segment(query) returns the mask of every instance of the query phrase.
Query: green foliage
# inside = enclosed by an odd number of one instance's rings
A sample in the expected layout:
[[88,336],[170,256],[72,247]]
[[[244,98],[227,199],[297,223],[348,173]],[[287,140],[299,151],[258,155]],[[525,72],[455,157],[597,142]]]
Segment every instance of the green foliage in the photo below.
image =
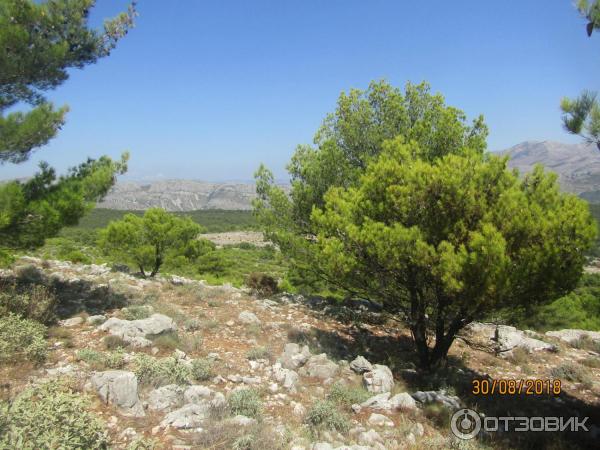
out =
[[134,320],[145,319],[151,316],[153,310],[149,306],[145,305],[133,305],[122,309],[120,314],[123,320]]
[[598,102],[596,93],[585,91],[576,99],[562,98],[560,107],[563,112],[563,123],[565,130],[570,133],[582,136],[588,143],[595,144],[600,151],[600,105]]
[[512,323],[521,328],[527,328],[542,331],[566,329],[600,330],[600,274],[585,274],[574,291],[548,304],[542,305],[532,310],[524,310],[512,311],[513,318]]
[[144,354],[138,354],[134,361],[134,371],[140,383],[147,384],[154,386],[159,386],[167,384],[188,384],[191,376],[191,370],[184,364],[176,358],[170,357],[158,359]]
[[273,295],[278,292],[278,284],[276,279],[272,276],[264,273],[258,272],[253,272],[248,275],[246,282],[246,286],[250,288],[254,293],[262,297],[268,297]]
[[45,360],[47,353],[47,347],[45,339],[46,327],[39,323],[28,319],[24,319],[12,313],[9,313],[5,316],[0,317],[0,363],[5,364],[25,359],[35,363],[41,363]]
[[346,408],[350,408],[354,404],[360,404],[370,398],[371,394],[362,387],[357,387],[347,386],[339,382],[335,382],[331,387],[330,391],[327,397],[327,399],[343,406]]
[[[176,212],[171,213],[179,217],[189,217],[195,222],[201,226],[210,233],[258,229],[258,225],[251,211],[221,210],[194,210],[196,211]],[[127,211],[99,208],[95,208],[87,213],[80,221],[76,228],[70,229],[66,229],[60,234],[63,235],[70,230],[77,230],[91,231],[106,227],[112,221],[120,220],[127,214],[143,215],[143,211]]]
[[193,378],[198,381],[205,381],[210,379],[213,375],[213,363],[210,359],[206,358],[193,359],[192,363],[191,374]]
[[168,350],[172,351],[176,349],[180,346],[180,340],[177,331],[171,331],[173,332],[162,333],[159,335],[152,338],[153,345],[163,350]]
[[560,379],[579,383],[583,383],[585,385],[590,385],[592,382],[592,378],[593,376],[588,369],[576,363],[572,362],[566,362],[558,366],[551,368],[550,373],[552,377]]
[[91,404],[88,399],[77,394],[58,382],[51,382],[25,389],[11,404],[0,404],[0,449],[20,449],[24,450],[55,449],[73,450],[82,449],[108,449],[108,439],[102,421],[89,411]]
[[107,335],[109,336],[104,337],[103,342],[104,345],[107,350],[113,350],[127,347],[129,344],[122,339],[121,337],[112,335]]
[[308,410],[305,418],[305,422],[314,429],[323,428],[334,430],[344,433],[348,431],[350,427],[350,424],[346,416],[339,411],[335,403],[328,400],[318,400]]
[[116,174],[126,171],[128,155],[124,154],[121,161],[114,161],[107,157],[102,157],[97,160],[89,160],[78,167],[71,169],[68,174],[57,178],[55,171],[45,164],[41,164],[39,172],[26,182],[13,181],[0,185],[0,245],[9,248],[29,248],[42,246],[45,238],[55,236],[62,227],[76,224],[79,218],[93,206],[93,202],[105,195],[114,183]]
[[18,287],[14,284],[10,285],[3,285],[0,294],[0,317],[8,314],[13,313],[21,317],[45,324],[50,324],[56,321],[55,308],[57,301],[56,297],[50,289],[42,285],[31,285],[24,287]]
[[600,1],[596,0],[578,0],[577,7],[581,14],[588,20],[588,24],[586,25],[586,29],[588,36],[592,35],[594,29],[600,29]]
[[[131,26],[135,10],[133,4],[129,11],[105,22],[104,31],[98,31],[88,28],[88,15],[95,2],[88,0],[53,0],[39,3],[28,0],[1,0],[0,5],[0,136],[0,164],[26,162],[34,149],[43,145],[53,138],[64,123],[67,107],[56,108],[44,98],[43,92],[56,88],[68,78],[68,69],[82,68],[109,54],[119,40]],[[41,246],[45,238],[55,236],[62,227],[76,224],[78,219],[114,184],[116,174],[126,171],[126,154],[119,163],[107,157],[88,161],[73,169],[65,176],[57,177],[55,171],[45,163],[40,163],[40,171],[26,182],[11,181],[0,185],[0,246],[11,248],[29,248]],[[22,104],[29,104],[33,108],[27,112],[5,112]]]
[[247,352],[247,359],[251,360],[255,360],[264,359],[268,360],[272,357],[272,353],[270,349],[266,347],[255,347],[253,348]]
[[78,351],[76,355],[78,360],[86,362],[94,370],[121,369],[126,365],[124,352],[121,347],[114,351],[107,353],[100,352],[92,349],[85,349],[85,348]]
[[506,159],[484,153],[486,129],[481,117],[468,127],[463,112],[445,105],[442,96],[429,94],[427,86],[407,86],[405,95],[384,83],[375,83],[364,93],[357,91],[341,96],[335,113],[327,118],[316,138],[317,149],[298,149],[288,169],[292,177],[292,191],[289,197],[274,185],[272,176],[263,166],[258,172],[255,211],[269,238],[288,256],[299,273],[308,273],[343,291],[381,303],[387,311],[405,319],[411,329],[423,367],[435,366],[444,359],[456,333],[466,324],[494,310],[545,303],[569,292],[578,283],[585,257],[597,232],[586,205],[574,196],[560,193],[555,175],[545,173],[540,166],[521,178],[507,169]]
[[252,418],[260,418],[262,413],[262,402],[259,393],[254,389],[240,389],[233,392],[228,399],[228,404],[230,412],[234,415],[243,415]]
[[123,13],[111,20],[107,20],[102,31],[88,28],[88,16],[95,2],[88,0],[53,0],[41,3],[28,0],[1,0],[0,5],[0,65],[2,69],[0,76],[0,114],[23,101],[34,106],[29,113],[15,112],[0,116],[0,161],[18,163],[27,160],[32,150],[45,144],[53,137],[64,123],[67,107],[56,109],[43,97],[43,92],[58,87],[68,78],[68,69],[79,68],[95,63],[99,58],[109,55],[119,39],[126,34],[133,24],[135,12],[133,3],[128,13]]
[[[188,218],[180,218],[159,208],[151,208],[144,213],[143,218],[132,214],[126,214],[122,220],[110,223],[106,229],[100,233],[100,246],[107,253],[125,262],[131,263],[137,266],[145,277],[147,269],[151,269],[150,277],[154,276],[159,270],[168,255],[171,255],[173,250],[185,251],[190,241],[195,240],[201,231],[201,227]],[[195,250],[199,250],[193,246]]]

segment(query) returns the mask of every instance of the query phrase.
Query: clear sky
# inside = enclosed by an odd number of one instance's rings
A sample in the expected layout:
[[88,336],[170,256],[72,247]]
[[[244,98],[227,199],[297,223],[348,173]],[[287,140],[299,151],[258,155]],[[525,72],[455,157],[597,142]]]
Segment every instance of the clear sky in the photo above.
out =
[[[395,85],[426,80],[452,105],[463,109],[471,119],[482,112],[490,128],[489,149],[498,151],[526,140],[579,141],[561,130],[559,103],[561,96],[575,96],[584,88],[600,90],[600,32],[588,39],[584,22],[570,0],[422,1],[377,0],[170,0],[140,0],[136,27],[123,39],[112,55],[85,69],[73,71],[69,80],[48,96],[59,105],[68,104],[71,108],[65,127],[49,145],[39,150],[27,164],[0,167],[0,178],[31,175],[40,160],[45,160],[61,170],[102,154],[117,156],[127,148],[132,155],[128,177],[139,179],[164,177],[219,181],[249,179],[261,161],[284,179],[286,164],[297,144],[310,142],[325,114],[333,110],[340,91],[367,87],[370,80],[384,78]],[[125,7],[126,1],[99,0],[91,21],[96,24]]]

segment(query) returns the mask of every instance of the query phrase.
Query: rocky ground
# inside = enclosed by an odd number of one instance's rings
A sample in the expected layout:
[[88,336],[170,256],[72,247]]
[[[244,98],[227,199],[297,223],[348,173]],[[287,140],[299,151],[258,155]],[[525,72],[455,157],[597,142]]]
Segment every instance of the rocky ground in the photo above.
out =
[[[492,437],[482,443],[456,441],[448,429],[449,410],[469,405],[488,415],[509,409],[515,413],[549,415],[553,410],[591,417],[591,423],[599,424],[600,390],[600,355],[591,348],[600,343],[600,334],[566,330],[539,335],[509,327],[475,323],[452,345],[448,368],[436,376],[425,376],[416,370],[408,332],[377,310],[377,306],[364,301],[341,306],[322,299],[282,294],[268,299],[255,297],[247,290],[173,277],[145,280],[104,267],[22,258],[13,271],[4,271],[1,277],[26,276],[54,287],[61,296],[61,321],[50,333],[51,356],[44,366],[16,365],[0,368],[3,398],[11,398],[30,384],[56,378],[68,378],[94,398],[94,410],[106,422],[113,448],[126,448],[141,436],[171,449],[214,448],[373,449],[480,447],[523,448],[532,442]],[[561,395],[473,395],[472,379],[504,379],[561,379]],[[99,363],[88,355],[107,353],[108,338],[125,346],[118,364]],[[169,362],[169,376],[152,376],[152,363]],[[596,427],[587,435],[578,437],[581,446],[592,445],[599,435]],[[141,360],[148,364],[147,372],[140,369]],[[250,389],[252,396],[238,393]],[[244,439],[254,440],[253,448]],[[328,409],[333,403],[336,414]]]
[[235,231],[233,232],[211,233],[202,234],[201,237],[209,240],[218,246],[230,245],[234,245],[242,243],[248,243],[259,247],[263,247],[271,243],[265,240],[262,232],[250,231]]

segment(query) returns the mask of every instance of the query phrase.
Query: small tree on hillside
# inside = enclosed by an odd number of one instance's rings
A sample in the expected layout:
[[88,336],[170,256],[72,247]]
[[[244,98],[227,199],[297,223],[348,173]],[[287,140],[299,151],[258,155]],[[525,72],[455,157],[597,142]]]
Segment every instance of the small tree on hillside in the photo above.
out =
[[149,277],[154,277],[170,254],[187,254],[190,248],[195,252],[196,246],[190,245],[202,231],[202,227],[194,222],[188,217],[180,218],[159,208],[153,208],[146,211],[142,217],[132,214],[126,214],[122,220],[111,222],[106,229],[101,230],[99,243],[106,253],[125,262],[131,263],[139,267],[142,276],[146,278],[146,272],[150,270]]
[[532,306],[558,298],[573,289],[580,277],[585,259],[582,251],[589,247],[595,235],[595,228],[586,204],[574,196],[560,193],[555,174],[547,174],[539,167],[521,179],[506,167],[507,159],[473,153],[464,155],[448,155],[430,162],[421,160],[419,144],[405,144],[399,138],[388,143],[385,152],[370,165],[356,188],[335,188],[326,193],[324,209],[313,209],[312,220],[318,231],[315,245],[318,249],[320,269],[334,276],[347,288],[382,303],[385,309],[402,317],[410,327],[422,366],[429,369],[439,364],[445,357],[456,335],[466,324],[500,310]]
[[[135,11],[133,3],[129,11],[105,22],[103,31],[88,28],[88,16],[96,1],[91,0],[52,0],[41,2],[26,0],[0,0],[0,164],[25,162],[34,150],[44,145],[55,136],[64,123],[68,107],[57,108],[45,99],[44,93],[61,85],[68,77],[68,69],[85,67],[110,54],[118,41],[132,27]],[[32,247],[42,245],[45,238],[55,235],[62,227],[74,224],[114,184],[116,175],[125,171],[127,154],[117,163],[106,157],[88,161],[73,169],[65,176],[60,177],[46,164],[41,164],[41,170],[26,182],[9,182],[0,186],[0,247]],[[9,111],[24,104],[32,106],[29,111]]]
[[585,252],[595,236],[595,227],[585,203],[574,196],[560,193],[555,176],[546,174],[539,167],[522,179],[506,168],[506,160],[485,153],[486,128],[481,118],[467,126],[463,112],[445,105],[441,96],[430,95],[426,86],[408,86],[405,95],[383,83],[375,83],[366,92],[352,91],[350,96],[341,95],[336,112],[327,118],[316,139],[317,148],[299,148],[289,167],[293,179],[290,196],[274,184],[272,174],[262,166],[257,173],[257,194],[255,211],[269,238],[288,256],[294,266],[343,291],[381,303],[387,311],[404,319],[412,333],[423,369],[435,368],[444,360],[458,330],[493,311],[550,301],[572,289],[581,275]]

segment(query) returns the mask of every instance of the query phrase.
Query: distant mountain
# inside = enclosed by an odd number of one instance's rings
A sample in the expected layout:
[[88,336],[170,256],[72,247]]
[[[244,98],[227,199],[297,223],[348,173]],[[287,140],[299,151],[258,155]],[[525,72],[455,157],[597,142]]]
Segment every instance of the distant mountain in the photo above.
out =
[[[241,182],[215,183],[187,180],[167,180],[146,182],[122,182],[117,184],[98,207],[103,208],[127,210],[144,210],[151,207],[161,207],[170,211],[186,211],[206,209],[251,210],[251,202],[256,197],[254,184]],[[498,153],[510,155],[509,166],[518,168],[522,172],[530,171],[536,163],[541,163],[548,169],[558,173],[561,185],[564,190],[575,193],[594,203],[600,203],[600,153],[595,146],[583,144],[565,144],[548,141],[539,142],[527,141]]]
[[547,169],[556,172],[559,176],[561,187],[566,191],[578,194],[581,197],[594,202],[600,201],[600,153],[596,146],[583,143],[577,144],[566,144],[548,141],[527,141],[498,153],[510,155],[509,166],[518,168],[522,172],[530,171],[536,163],[541,163]]
[[151,207],[161,207],[169,211],[186,211],[206,209],[245,210],[251,209],[252,199],[256,197],[254,185],[249,183],[245,184],[239,183],[212,183],[188,180],[167,180],[144,183],[138,182],[131,182],[117,183],[103,201],[98,204],[98,208],[103,208],[127,210],[144,210]]

